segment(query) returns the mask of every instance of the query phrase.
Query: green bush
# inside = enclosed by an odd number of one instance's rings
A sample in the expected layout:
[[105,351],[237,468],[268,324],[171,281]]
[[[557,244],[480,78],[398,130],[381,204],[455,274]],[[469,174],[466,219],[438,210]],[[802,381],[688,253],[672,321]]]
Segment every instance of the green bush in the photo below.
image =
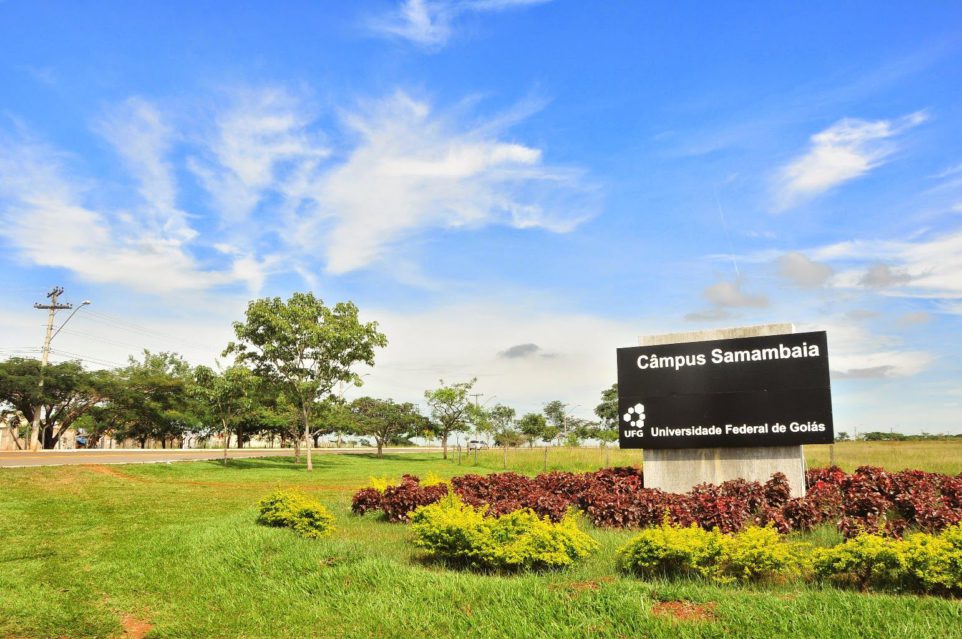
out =
[[303,537],[312,538],[317,538],[330,534],[334,529],[333,524],[334,518],[320,502],[295,491],[276,490],[259,502],[259,515],[257,519],[258,523],[269,526],[290,528]]
[[716,530],[707,531],[695,525],[685,528],[665,523],[658,527],[643,530],[619,550],[623,570],[641,575],[674,575],[695,574],[723,581],[739,580],[754,581],[799,573],[803,564],[798,546],[787,542],[771,527],[762,528],[753,526],[734,534],[723,534]]
[[817,550],[813,558],[813,565],[817,575],[839,584],[862,587],[906,589],[931,593],[962,594],[962,523],[948,528],[938,535],[915,533],[902,540],[889,539],[869,534],[862,534],[835,547]]
[[723,535],[715,573],[717,577],[747,581],[768,580],[801,573],[806,562],[802,552],[803,546],[785,541],[772,526],[763,527],[751,526],[742,531],[731,535]]
[[907,564],[902,541],[867,533],[862,533],[832,548],[815,549],[813,556],[813,567],[816,575],[842,585],[857,586],[864,590],[870,587],[877,588],[899,587],[907,574]]
[[569,565],[576,560],[587,556],[599,546],[591,537],[579,529],[573,517],[567,515],[557,524],[526,509],[516,511],[497,517],[486,517],[486,507],[476,508],[462,502],[453,492],[435,503],[417,508],[411,516],[414,545],[425,549],[433,556],[473,568],[503,569],[557,568]]
[[666,522],[659,526],[642,530],[619,550],[622,569],[643,576],[657,575],[696,574],[707,576],[712,573],[722,550],[722,534],[716,531],[707,531],[693,524],[689,527],[678,527]]

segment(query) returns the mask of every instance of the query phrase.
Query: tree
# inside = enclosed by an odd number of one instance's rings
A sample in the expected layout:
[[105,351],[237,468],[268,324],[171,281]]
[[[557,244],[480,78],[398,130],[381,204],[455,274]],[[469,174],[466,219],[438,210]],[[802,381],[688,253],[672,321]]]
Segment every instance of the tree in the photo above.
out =
[[[543,411],[548,423],[548,427],[551,431],[551,437],[544,436],[545,441],[556,438],[560,437],[567,434],[568,430],[568,422],[567,405],[559,400],[554,400],[547,403],[544,407]],[[546,430],[546,436],[549,431]]]
[[851,436],[845,431],[841,431],[835,434],[835,441],[839,442],[844,441],[849,441]]
[[[54,448],[62,435],[78,419],[105,398],[111,375],[105,371],[86,372],[79,362],[66,362],[42,366],[39,360],[24,358],[12,358],[0,363],[0,405],[10,407],[4,412],[22,415],[30,423],[34,422],[35,410],[40,409],[39,431],[36,435],[45,450]],[[41,374],[45,383],[41,389],[40,382]],[[11,434],[16,433],[16,429],[10,428]]]
[[377,457],[383,457],[383,447],[392,441],[418,432],[424,427],[426,420],[412,403],[397,404],[392,400],[384,400],[367,397],[355,399],[348,407],[354,426],[353,430],[356,434],[374,437],[377,447]]
[[228,343],[223,355],[235,354],[237,362],[251,364],[256,373],[282,385],[298,411],[306,446],[307,469],[312,471],[311,444],[311,430],[320,402],[329,397],[335,384],[345,382],[361,385],[361,378],[350,369],[359,362],[373,367],[375,349],[387,346],[387,337],[377,330],[377,322],[361,323],[357,307],[351,302],[340,302],[329,308],[311,293],[294,293],[286,302],[278,297],[254,300],[249,303],[244,322],[234,322],[233,327],[238,341]]
[[516,433],[515,424],[516,410],[510,407],[499,403],[487,412],[487,420],[490,425],[490,431],[494,436],[496,441],[506,441],[510,438],[509,433]]
[[602,446],[618,440],[619,432],[618,387],[616,383],[601,392],[601,402],[594,408],[594,413],[601,421],[594,436],[602,442]]
[[137,440],[143,449],[151,438],[158,441],[165,447],[201,421],[201,410],[191,393],[193,373],[188,363],[178,354],[166,352],[156,353],[144,349],[142,362],[130,357],[128,366],[116,372],[115,381],[109,395],[109,400],[101,416],[120,438],[131,438]]
[[249,368],[235,364],[220,373],[206,366],[198,366],[194,372],[194,393],[208,408],[211,417],[219,423],[224,436],[224,450],[223,463],[227,465],[227,457],[231,430],[237,434],[238,448],[242,447],[244,425],[250,425],[257,406],[257,391],[258,379]]
[[519,430],[529,444],[529,447],[533,447],[534,442],[540,438],[544,437],[547,424],[545,417],[541,414],[537,413],[527,413],[519,420],[518,425]]
[[441,438],[443,452],[443,458],[447,460],[447,452],[448,440],[451,433],[465,426],[471,419],[473,406],[470,401],[469,394],[477,380],[476,378],[466,382],[445,385],[444,380],[440,380],[440,385],[437,389],[425,391],[424,396],[431,409],[434,420],[434,433]]

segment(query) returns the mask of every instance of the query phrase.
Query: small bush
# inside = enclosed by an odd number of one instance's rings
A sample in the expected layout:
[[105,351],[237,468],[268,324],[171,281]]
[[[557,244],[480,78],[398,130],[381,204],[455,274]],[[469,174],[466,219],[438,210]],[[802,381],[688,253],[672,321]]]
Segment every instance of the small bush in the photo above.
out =
[[688,527],[678,527],[666,521],[658,527],[643,530],[619,550],[622,569],[642,576],[661,575],[666,576],[694,574],[722,581],[740,580],[755,581],[800,573],[803,563],[797,546],[784,541],[774,528],[752,526],[739,533],[725,534],[717,530],[707,531],[694,524]]
[[303,537],[312,538],[317,538],[330,534],[334,529],[333,524],[334,518],[321,503],[298,492],[292,491],[277,490],[261,500],[259,504],[259,515],[257,519],[258,523],[269,526],[290,528]]
[[643,576],[660,575],[696,574],[707,576],[711,574],[722,550],[722,534],[715,531],[707,531],[694,524],[688,527],[678,527],[664,521],[660,526],[643,530],[619,550],[621,566],[624,570]]
[[862,533],[833,548],[815,550],[813,561],[816,574],[835,583],[861,587],[906,589],[925,593],[948,594],[962,594],[962,523],[945,529],[941,534],[915,533],[903,540]]
[[813,556],[813,567],[816,575],[841,585],[858,586],[860,589],[898,587],[906,574],[907,562],[899,541],[867,533],[861,533],[832,548],[815,549]]
[[803,559],[799,551],[801,547],[784,541],[773,526],[761,527],[751,526],[733,535],[723,536],[716,573],[717,577],[749,581],[771,580],[776,578],[800,573],[803,565]]
[[598,547],[597,542],[580,530],[572,517],[567,516],[557,523],[539,516],[529,509],[518,510],[496,517],[488,517],[486,506],[477,508],[466,503],[456,494],[450,494],[435,503],[417,508],[411,517],[415,545],[425,549],[433,556],[473,568],[498,569],[559,568],[585,557]]

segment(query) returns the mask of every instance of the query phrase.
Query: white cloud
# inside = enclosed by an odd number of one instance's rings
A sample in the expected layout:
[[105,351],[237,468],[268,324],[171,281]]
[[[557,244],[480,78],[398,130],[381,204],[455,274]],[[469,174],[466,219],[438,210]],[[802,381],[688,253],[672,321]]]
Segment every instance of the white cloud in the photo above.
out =
[[821,194],[843,183],[859,177],[882,164],[896,149],[892,138],[925,121],[928,115],[921,111],[893,120],[876,120],[844,119],[811,137],[811,144],[808,151],[785,166],[778,173],[776,187],[776,210],[784,210]]
[[931,321],[932,317],[930,313],[923,311],[913,311],[905,314],[899,317],[897,321],[898,325],[903,328],[927,323]]
[[190,240],[196,233],[187,224],[185,214],[177,208],[177,188],[172,166],[167,158],[174,144],[174,132],[157,109],[147,101],[135,97],[127,100],[99,121],[94,128],[109,142],[124,161],[129,171],[139,182],[139,193],[146,210],[140,221],[158,232],[165,232],[184,240]]
[[[0,231],[23,258],[34,264],[71,270],[85,281],[122,284],[136,290],[161,292],[202,289],[243,279],[229,269],[217,271],[204,269],[189,253],[186,246],[187,240],[194,235],[177,212],[173,213],[170,224],[163,223],[162,211],[154,207],[120,213],[97,210],[86,205],[89,188],[79,180],[68,175],[65,165],[66,156],[40,144],[27,141],[6,139],[0,159]],[[160,188],[148,178],[142,182],[142,189],[148,192]]]
[[464,14],[492,12],[546,3],[552,0],[403,0],[396,10],[387,15],[370,21],[369,26],[377,33],[410,41],[425,48],[437,50],[444,46],[453,35],[455,21]]
[[347,116],[346,123],[359,140],[345,161],[306,186],[305,197],[316,201],[313,217],[303,221],[290,238],[305,250],[322,245],[329,272],[342,273],[365,266],[383,257],[393,244],[425,228],[471,229],[490,224],[503,224],[518,228],[543,228],[556,232],[567,232],[597,211],[596,193],[584,184],[580,170],[544,166],[539,149],[500,139],[504,128],[487,123],[468,128],[453,119],[433,114],[428,105],[399,93],[364,112]]
[[766,307],[770,304],[766,295],[753,295],[746,293],[742,290],[742,280],[731,281],[722,280],[705,288],[703,293],[709,302],[717,307]]
[[[565,232],[597,212],[598,198],[577,169],[545,165],[541,150],[507,138],[507,128],[532,111],[525,107],[487,120],[466,124],[464,110],[444,115],[400,92],[342,116],[339,126],[323,131],[302,100],[280,89],[235,91],[229,105],[207,119],[187,118],[183,112],[166,113],[141,98],[131,98],[98,120],[95,129],[114,146],[137,187],[128,193],[102,181],[84,181],[67,171],[67,156],[38,144],[10,141],[0,158],[0,204],[6,224],[2,232],[25,259],[35,264],[70,269],[88,281],[120,283],[142,290],[188,290],[243,282],[255,292],[271,271],[297,272],[310,279],[321,262],[329,272],[343,273],[381,262],[400,278],[418,272],[417,265],[387,258],[398,242],[429,229],[474,229],[491,224]],[[178,208],[182,161],[209,194],[210,208],[203,223],[194,228],[189,222],[199,217]]]
[[796,326],[799,332],[826,330],[828,337],[830,364],[833,376],[838,379],[870,379],[907,377],[915,375],[925,370],[934,359],[928,352],[902,349],[900,340],[892,337],[870,333],[861,325],[852,322],[843,317],[810,323],[802,323]]
[[941,300],[962,299],[962,230],[954,229],[939,234],[929,233],[915,239],[902,241],[886,240],[862,240],[837,243],[808,251],[816,260],[835,261],[849,266],[833,279],[833,285],[844,288],[870,287],[888,295],[893,295]]
[[817,288],[825,284],[832,275],[833,271],[831,266],[814,261],[802,253],[798,252],[791,252],[783,255],[778,259],[779,274],[801,288]]
[[217,209],[228,225],[246,221],[268,192],[278,190],[282,182],[312,170],[331,153],[309,129],[312,120],[299,100],[282,89],[269,89],[237,91],[230,107],[215,115],[213,128],[204,135],[204,156],[190,158],[187,165],[197,175],[212,198]]

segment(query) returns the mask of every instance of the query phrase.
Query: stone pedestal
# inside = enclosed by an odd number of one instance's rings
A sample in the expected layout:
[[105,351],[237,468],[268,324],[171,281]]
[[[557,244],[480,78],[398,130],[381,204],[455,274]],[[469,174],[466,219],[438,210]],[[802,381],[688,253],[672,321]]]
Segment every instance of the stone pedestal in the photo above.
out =
[[[782,472],[789,480],[793,497],[803,496],[805,492],[804,474],[805,470],[803,446],[763,447],[748,447],[644,450],[644,467],[645,486],[671,492],[686,492],[696,485],[702,483],[717,484],[730,479],[740,478],[764,483],[776,472]],[[794,333],[793,324],[784,323],[647,336],[639,338],[639,346],[655,346],[663,344],[786,334]]]

